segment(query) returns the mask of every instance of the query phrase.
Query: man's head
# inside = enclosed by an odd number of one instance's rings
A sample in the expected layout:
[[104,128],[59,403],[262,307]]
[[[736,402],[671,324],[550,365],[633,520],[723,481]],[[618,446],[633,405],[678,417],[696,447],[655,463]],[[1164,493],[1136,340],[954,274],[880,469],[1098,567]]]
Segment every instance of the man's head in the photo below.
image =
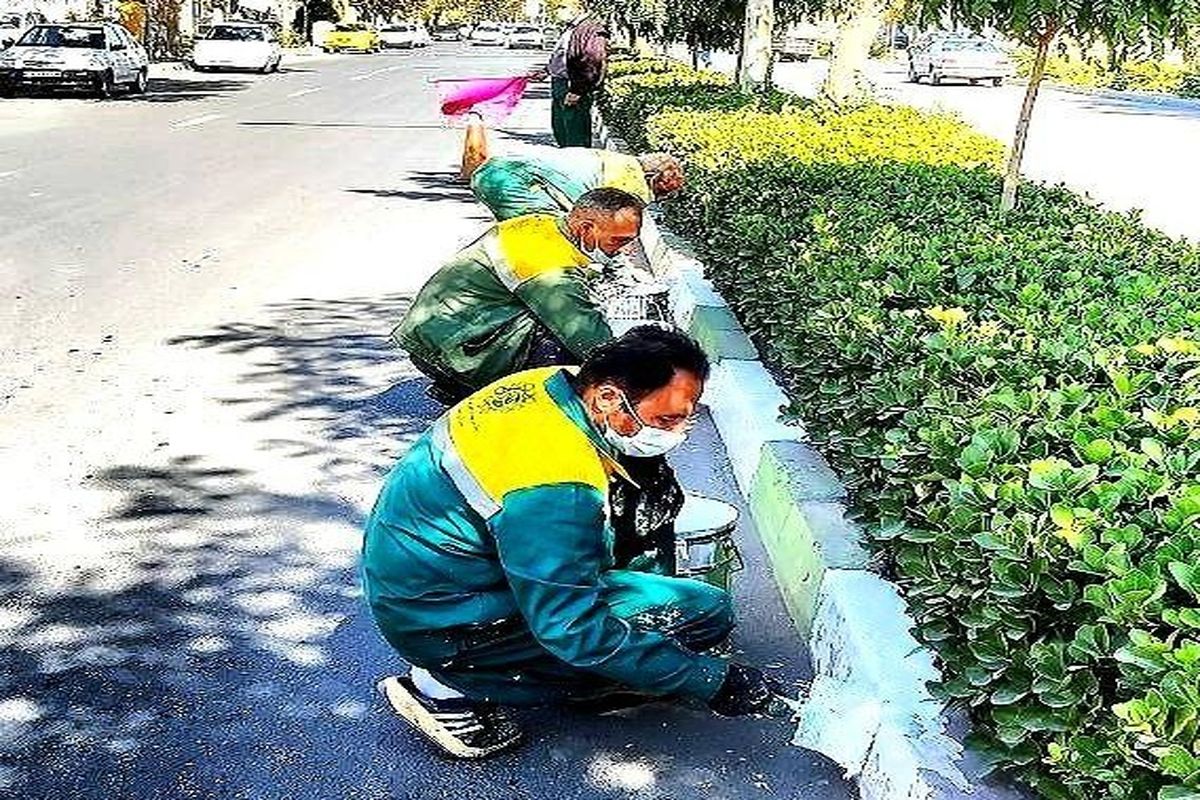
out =
[[577,199],[568,217],[568,228],[582,250],[586,252],[598,249],[607,255],[612,256],[636,239],[639,234],[645,205],[642,200],[622,190],[611,188],[601,188],[586,192]]
[[649,153],[639,157],[647,183],[656,199],[661,199],[681,189],[685,181],[682,165],[674,156],[666,153]]
[[641,456],[660,455],[680,443],[691,427],[698,403],[710,370],[708,358],[696,341],[679,331],[653,326],[639,326],[595,349],[583,363],[576,379],[587,412],[595,425],[603,430],[609,442],[628,455]]

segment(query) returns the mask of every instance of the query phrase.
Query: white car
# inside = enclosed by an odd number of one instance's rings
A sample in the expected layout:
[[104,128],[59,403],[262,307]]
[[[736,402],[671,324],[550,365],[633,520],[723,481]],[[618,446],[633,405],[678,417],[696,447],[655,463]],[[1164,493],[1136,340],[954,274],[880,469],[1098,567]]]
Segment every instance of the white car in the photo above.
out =
[[379,33],[383,48],[401,48],[408,49],[429,46],[431,39],[429,33],[423,25],[412,23],[402,23],[382,28]]
[[507,34],[506,46],[511,49],[525,48],[540,49],[543,44],[543,32],[539,26],[518,24]]
[[494,23],[479,23],[471,33],[470,38],[471,44],[475,46],[503,46],[506,41],[506,36],[500,26]]
[[916,84],[925,78],[934,86],[942,85],[946,80],[965,80],[972,84],[987,82],[999,87],[1005,79],[1015,75],[1014,64],[1001,49],[991,42],[983,38],[951,35],[924,36],[910,47],[908,53],[909,61],[908,80]]
[[220,70],[254,70],[264,73],[278,70],[282,55],[280,44],[272,29],[268,26],[256,23],[225,22],[213,25],[193,46],[192,65],[197,71]]
[[9,48],[0,53],[0,95],[10,95],[20,90],[35,89],[70,89],[86,91],[107,99],[122,87],[136,93],[144,93],[148,85],[149,59],[144,49],[122,26],[105,22],[90,23],[40,24],[31,27]]

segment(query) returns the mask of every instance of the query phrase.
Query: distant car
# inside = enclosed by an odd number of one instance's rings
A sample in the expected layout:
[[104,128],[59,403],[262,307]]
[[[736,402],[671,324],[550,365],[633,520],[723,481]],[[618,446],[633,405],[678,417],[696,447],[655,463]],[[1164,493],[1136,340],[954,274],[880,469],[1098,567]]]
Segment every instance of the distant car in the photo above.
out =
[[433,26],[430,32],[431,40],[440,42],[449,41],[459,41],[462,37],[461,33],[458,26],[450,25],[443,26]]
[[506,47],[513,49],[529,48],[534,49],[539,49],[543,47],[543,34],[541,29],[534,25],[517,24],[508,34],[506,40]]
[[19,37],[21,32],[25,26],[21,15],[17,14],[0,14],[0,50],[4,49],[12,45]]
[[548,26],[543,29],[542,49],[547,50],[553,50],[557,45],[557,43],[563,31],[553,26]]
[[504,46],[506,41],[506,35],[498,24],[490,23],[481,23],[474,28],[470,35],[470,41],[473,46]]
[[777,59],[782,62],[793,61],[805,62],[811,59],[816,49],[817,39],[804,33],[793,30],[782,30],[774,38],[772,44],[773,51]]
[[353,51],[368,53],[380,52],[382,46],[379,33],[371,26],[361,23],[340,23],[327,33],[321,48],[327,53]]
[[400,23],[385,27],[380,30],[381,45],[385,48],[397,48],[408,49],[427,46],[432,39],[424,26],[414,23]]
[[915,83],[927,78],[932,85],[941,85],[947,80],[964,80],[970,83],[989,82],[995,86],[1000,86],[1006,78],[1012,77],[1015,72],[1013,63],[1003,51],[993,43],[980,37],[948,36],[925,36],[909,47],[908,54],[909,59],[908,80]]
[[143,93],[147,90],[149,62],[146,51],[122,26],[105,22],[94,23],[38,24],[25,31],[12,46],[0,53],[0,95],[10,95],[23,89],[67,89],[88,92],[106,99],[122,88],[135,93]]
[[229,23],[214,24],[193,46],[192,66],[198,71],[228,69],[255,70],[266,73],[278,70],[282,54],[279,42],[273,31],[267,26],[255,23]]

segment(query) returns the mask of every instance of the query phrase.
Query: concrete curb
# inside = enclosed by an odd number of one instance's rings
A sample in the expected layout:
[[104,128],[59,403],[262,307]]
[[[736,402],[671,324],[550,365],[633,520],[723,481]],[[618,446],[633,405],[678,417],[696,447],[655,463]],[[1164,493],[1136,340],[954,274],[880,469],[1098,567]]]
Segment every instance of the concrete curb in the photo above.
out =
[[[931,695],[926,685],[941,678],[932,655],[910,633],[915,626],[896,587],[871,571],[864,531],[848,516],[846,489],[820,453],[806,443],[800,423],[780,421],[780,410],[788,404],[787,396],[762,363],[757,350],[686,244],[648,218],[642,238],[654,272],[670,284],[670,308],[675,323],[701,341],[715,363],[705,399],[728,454],[739,486],[772,563],[773,572],[790,614],[810,649],[816,674],[812,692],[801,713],[794,743],[822,753],[837,761],[856,782],[863,800],[947,800],[964,797],[1020,797],[1018,793],[972,785],[960,768],[964,749],[946,733],[952,723],[942,704]],[[601,143],[609,149],[629,150],[601,124]]]

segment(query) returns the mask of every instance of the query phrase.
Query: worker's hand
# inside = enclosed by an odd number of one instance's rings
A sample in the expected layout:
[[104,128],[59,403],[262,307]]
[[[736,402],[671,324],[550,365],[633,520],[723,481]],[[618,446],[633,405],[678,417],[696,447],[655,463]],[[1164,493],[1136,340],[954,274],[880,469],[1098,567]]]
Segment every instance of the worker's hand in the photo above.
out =
[[564,96],[563,103],[565,106],[570,107],[577,105],[581,99],[581,96],[573,93],[569,93]]
[[731,717],[767,713],[775,696],[782,693],[782,688],[765,677],[762,672],[752,667],[734,663],[730,665],[725,679],[715,696],[709,702],[709,707],[720,716]]

